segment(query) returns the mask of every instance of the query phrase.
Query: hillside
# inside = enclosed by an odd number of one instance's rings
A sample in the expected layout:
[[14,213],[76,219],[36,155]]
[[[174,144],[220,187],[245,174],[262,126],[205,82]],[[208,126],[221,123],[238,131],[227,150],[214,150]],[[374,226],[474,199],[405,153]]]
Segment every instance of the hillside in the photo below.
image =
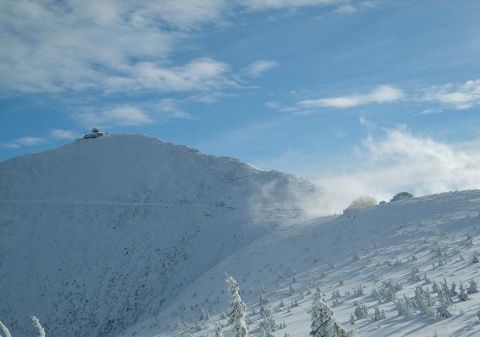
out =
[[[247,305],[247,318],[251,335],[261,336],[259,325],[262,321],[259,303],[261,293],[269,302],[268,306],[277,325],[274,336],[304,337],[309,333],[311,320],[309,311],[316,288],[320,288],[324,295],[325,302],[332,308],[337,319],[346,330],[356,329],[358,336],[383,337],[417,336],[422,337],[445,336],[480,336],[480,293],[470,292],[465,302],[458,297],[461,285],[468,291],[472,281],[479,283],[478,247],[480,240],[480,190],[445,193],[389,203],[347,215],[328,217],[305,221],[293,221],[278,227],[267,237],[262,237],[225,259],[182,292],[173,304],[157,315],[133,327],[118,337],[136,336],[157,337],[183,336],[187,333],[193,336],[214,336],[217,322],[222,327],[224,336],[231,336],[225,315],[229,309],[228,286],[225,281],[225,272],[236,278],[241,289],[242,298]],[[427,314],[413,305],[410,314],[399,315],[397,305],[406,302],[413,303],[417,286],[428,292],[433,302]],[[433,291],[435,282],[441,289],[446,284],[451,302],[447,308],[453,317],[443,319],[437,311],[441,304],[440,295]],[[354,315],[357,305],[367,307],[367,317],[359,318]],[[384,311],[386,318],[374,321],[375,306]],[[207,321],[200,320],[205,309],[212,313]],[[355,316],[355,324],[350,323],[351,314]]]
[[28,316],[35,315],[40,318],[49,336],[113,336],[142,320],[157,314],[177,301],[178,296],[216,265],[285,222],[304,217],[303,205],[323,196],[320,190],[305,180],[278,172],[264,172],[238,160],[204,155],[193,149],[138,135],[116,135],[90,140],[81,140],[51,151],[19,157],[0,163],[0,304],[0,320],[8,326],[13,336],[34,336]]
[[[251,336],[261,336],[260,295],[266,298],[277,328],[272,334],[277,337],[305,337],[310,331],[310,310],[315,290],[320,289],[339,322],[346,330],[355,329],[358,336],[480,337],[480,296],[471,285],[479,282],[480,190],[444,193],[391,202],[362,210],[353,210],[347,214],[316,218],[311,217],[312,204],[320,209],[329,199],[319,188],[302,179],[278,172],[264,172],[238,160],[204,155],[193,149],[138,135],[121,135],[88,140],[80,140],[52,151],[15,158],[0,164],[0,318],[14,336],[37,336],[28,316],[35,315],[41,320],[48,336],[193,337],[214,336],[216,325],[222,326],[224,336],[232,336],[225,315],[228,311],[229,299],[226,273],[237,280],[246,305]],[[421,308],[418,303],[419,288],[431,298],[429,306]],[[385,313],[385,319],[374,320],[375,307]],[[444,301],[451,317],[442,317],[446,310],[438,311]],[[468,296],[459,296],[462,286]]]

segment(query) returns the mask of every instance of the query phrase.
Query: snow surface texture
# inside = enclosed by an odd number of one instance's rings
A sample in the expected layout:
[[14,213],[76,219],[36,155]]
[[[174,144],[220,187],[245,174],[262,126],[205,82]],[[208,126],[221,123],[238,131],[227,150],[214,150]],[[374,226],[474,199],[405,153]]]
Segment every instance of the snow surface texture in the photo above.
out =
[[296,177],[276,172],[263,172],[235,159],[206,156],[191,148],[170,144],[150,137],[137,135],[119,135],[87,140],[82,139],[52,151],[19,157],[0,163],[0,318],[14,336],[37,336],[28,317],[34,315],[39,318],[48,336],[114,336],[142,320],[161,313],[176,302],[177,297],[197,279],[228,257],[285,222],[303,217],[302,200],[312,200],[322,195],[321,191],[311,183]]
[[[138,136],[119,136],[78,142],[55,151],[15,159],[0,164],[0,319],[10,330],[13,337],[35,335],[28,317],[35,314],[43,324],[47,336],[72,336],[163,337],[231,335],[231,327],[226,326],[230,300],[225,272],[237,280],[242,300],[246,303],[250,335],[261,336],[260,324],[265,321],[259,302],[269,311],[277,326],[273,336],[306,337],[311,329],[311,308],[316,288],[320,288],[335,317],[345,330],[357,330],[357,336],[480,337],[480,293],[472,292],[462,296],[460,287],[468,288],[472,280],[479,283],[480,191],[454,192],[396,201],[343,215],[312,219],[302,217],[302,203],[322,195],[314,186],[300,179],[275,172],[262,172],[236,160],[204,156],[193,150]],[[416,292],[431,299],[412,307]],[[446,284],[450,293],[434,292],[435,283],[440,290]]]
[[[449,295],[452,302],[447,309],[453,316],[444,320],[436,310],[441,307],[440,296],[433,292],[434,281],[441,288],[445,280],[449,289],[454,282],[458,292],[461,284],[467,288],[472,280],[478,283],[480,279],[478,258],[480,237],[480,190],[439,194],[388,203],[363,210],[353,214],[286,223],[228,257],[201,277],[178,296],[174,304],[155,316],[133,327],[119,337],[135,336],[162,337],[184,336],[187,332],[194,337],[213,336],[217,325],[224,326],[227,321],[223,314],[228,313],[228,295],[224,280],[224,271],[236,278],[241,289],[242,300],[247,304],[247,319],[251,335],[260,336],[260,294],[269,301],[275,323],[282,326],[272,333],[276,336],[305,337],[310,333],[311,319],[310,311],[316,287],[320,288],[325,295],[325,301],[332,309],[339,322],[346,331],[357,329],[357,336],[382,337],[418,336],[422,337],[445,336],[480,337],[480,293],[468,294],[468,300],[462,302],[457,295]],[[411,309],[411,317],[399,315],[398,305],[415,296],[415,291],[419,286],[429,293],[434,303],[433,316],[423,313],[420,307]],[[355,318],[352,326],[351,317],[357,311],[357,307],[366,308],[366,317]],[[207,309],[211,314],[208,321],[199,323],[200,311]],[[375,307],[379,308],[378,318],[383,311],[386,318],[375,321]],[[229,326],[223,328],[224,336],[229,336]],[[387,294],[393,295],[393,299],[389,300]]]

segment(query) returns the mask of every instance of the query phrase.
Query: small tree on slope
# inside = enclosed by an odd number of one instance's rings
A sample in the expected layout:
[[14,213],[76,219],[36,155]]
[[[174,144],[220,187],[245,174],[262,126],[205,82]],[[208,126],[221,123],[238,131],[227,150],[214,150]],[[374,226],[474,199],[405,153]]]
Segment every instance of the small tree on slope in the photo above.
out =
[[40,323],[39,319],[35,316],[31,316],[32,322],[33,320],[33,325],[37,328],[39,333],[39,337],[45,337],[46,335],[44,330],[41,324]]
[[5,337],[11,337],[11,335],[7,327],[0,321],[0,328],[3,332],[5,335]]
[[239,287],[236,281],[232,276],[228,276],[225,282],[229,283],[229,288],[231,300],[230,307],[230,311],[228,314],[228,321],[227,325],[233,325],[233,331],[235,337],[244,337],[248,335],[248,327],[245,320],[246,312],[246,307],[245,303],[241,299],[239,292]]
[[355,336],[355,331],[346,332],[340,325],[336,320],[332,310],[327,306],[323,300],[321,292],[317,290],[315,294],[311,312],[312,319],[310,336],[311,335],[314,337],[351,337]]

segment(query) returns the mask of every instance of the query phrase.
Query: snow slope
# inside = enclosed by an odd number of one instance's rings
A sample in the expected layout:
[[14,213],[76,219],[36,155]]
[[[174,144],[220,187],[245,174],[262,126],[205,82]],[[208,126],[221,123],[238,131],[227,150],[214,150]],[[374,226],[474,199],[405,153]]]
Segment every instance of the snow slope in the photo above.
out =
[[[213,336],[216,323],[222,325],[225,337],[231,335],[225,316],[229,303],[225,272],[236,279],[247,307],[251,335],[260,336],[259,298],[261,293],[269,300],[275,322],[283,327],[273,332],[274,336],[305,337],[310,331],[310,309],[315,288],[319,288],[344,329],[356,329],[359,336],[480,337],[480,293],[471,293],[465,302],[450,293],[450,318],[431,317],[414,308],[410,317],[399,315],[395,302],[411,300],[419,286],[428,291],[434,301],[433,310],[440,306],[440,296],[433,291],[433,283],[468,287],[472,280],[480,282],[479,263],[474,263],[480,240],[480,190],[453,192],[393,202],[346,214],[312,219],[305,216],[304,206],[315,201],[320,209],[327,196],[305,180],[276,172],[263,172],[234,159],[205,156],[194,150],[143,136],[123,135],[87,141],[81,140],[53,151],[17,158],[0,164],[0,320],[8,326],[14,337],[35,335],[28,316],[36,315],[44,325],[48,336],[94,336],[141,337]],[[378,296],[389,283],[398,286],[393,301]],[[350,320],[357,304],[366,305],[367,317]],[[385,312],[386,318],[375,322],[373,315],[376,306]]]
[[114,336],[139,321],[161,312],[198,278],[230,255],[287,221],[303,217],[302,202],[321,196],[321,191],[305,180],[277,172],[263,172],[235,159],[206,156],[188,147],[169,144],[153,138],[137,135],[116,135],[90,140],[80,140],[52,151],[19,157],[0,163],[0,320],[8,327],[13,336],[33,336],[35,332],[31,327],[29,316],[36,315],[44,325],[48,336]]
[[[236,278],[243,291],[242,296],[247,305],[251,335],[260,336],[259,324],[261,320],[259,302],[261,292],[269,300],[275,322],[286,326],[274,332],[275,336],[303,337],[309,335],[311,319],[309,313],[315,288],[319,287],[325,295],[325,300],[345,329],[356,329],[358,336],[380,337],[421,336],[480,336],[480,293],[470,293],[468,301],[462,301],[456,296],[451,296],[453,303],[449,308],[452,318],[429,317],[416,309],[412,317],[400,316],[393,301],[380,301],[373,291],[381,292],[383,283],[399,284],[402,288],[395,294],[396,300],[414,297],[416,288],[420,286],[430,293],[435,302],[435,311],[439,304],[438,295],[432,291],[433,282],[440,284],[446,281],[449,289],[454,282],[458,290],[461,284],[468,288],[470,280],[480,282],[479,263],[473,263],[473,257],[478,254],[480,238],[480,191],[464,191],[440,194],[389,203],[346,215],[285,223],[222,261],[181,293],[173,304],[157,315],[131,328],[118,337],[137,336],[184,336],[186,331],[193,336],[213,336],[216,323],[224,326],[224,336],[231,335],[224,316],[228,311],[229,299],[224,271]],[[357,303],[367,305],[368,318],[356,319],[352,326],[349,317],[354,313]],[[384,311],[387,318],[377,321],[373,320],[375,306]],[[207,322],[199,321],[202,309],[212,313]]]

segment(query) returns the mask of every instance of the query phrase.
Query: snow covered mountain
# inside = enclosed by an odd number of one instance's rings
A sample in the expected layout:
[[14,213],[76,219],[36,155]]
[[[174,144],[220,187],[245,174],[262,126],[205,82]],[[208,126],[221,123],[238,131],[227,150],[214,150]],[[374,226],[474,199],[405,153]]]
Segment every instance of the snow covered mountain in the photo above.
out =
[[160,313],[196,280],[237,251],[270,232],[284,222],[304,217],[303,205],[322,196],[320,189],[305,180],[278,172],[264,172],[237,160],[204,155],[188,147],[169,144],[153,138],[137,135],[114,135],[90,140],[82,139],[52,151],[19,157],[0,163],[0,320],[8,326],[13,336],[34,336],[28,317],[32,315],[39,317],[49,336],[114,336],[141,320]]
[[[329,200],[319,188],[299,178],[277,172],[263,172],[234,159],[206,156],[189,148],[170,144],[144,136],[122,135],[79,141],[53,151],[21,157],[0,163],[0,320],[9,328],[13,337],[36,335],[28,316],[36,315],[45,327],[47,336],[192,337],[214,336],[219,325],[225,336],[231,336],[230,327],[226,326],[229,301],[225,273],[236,278],[246,305],[250,335],[262,337],[260,296],[277,324],[273,335],[277,337],[305,337],[310,331],[310,311],[316,287],[324,293],[324,298],[345,330],[356,329],[358,336],[480,337],[480,295],[475,286],[479,282],[480,190],[452,192],[397,201],[329,217],[311,218],[309,212],[313,205],[319,208]],[[383,318],[374,314],[376,307]]]

